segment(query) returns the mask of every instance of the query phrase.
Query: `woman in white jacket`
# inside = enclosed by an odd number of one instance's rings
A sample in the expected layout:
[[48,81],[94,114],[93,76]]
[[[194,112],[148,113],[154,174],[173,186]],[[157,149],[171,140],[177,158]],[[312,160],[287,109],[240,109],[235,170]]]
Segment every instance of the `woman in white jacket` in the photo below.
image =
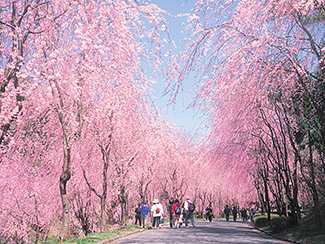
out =
[[160,222],[162,214],[164,213],[163,210],[162,206],[158,199],[154,199],[153,204],[153,206],[151,208],[153,219],[153,228],[161,228],[160,226]]

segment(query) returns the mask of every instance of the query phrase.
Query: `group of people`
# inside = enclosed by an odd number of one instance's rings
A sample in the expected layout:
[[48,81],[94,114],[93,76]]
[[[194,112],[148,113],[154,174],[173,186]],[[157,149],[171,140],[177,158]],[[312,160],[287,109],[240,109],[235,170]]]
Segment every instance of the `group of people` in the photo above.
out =
[[[224,212],[226,216],[226,220],[229,221],[229,217],[231,212],[233,216],[233,220],[236,221],[238,212],[236,206],[234,206],[231,210],[227,204],[224,210],[224,211]],[[242,220],[245,221],[249,219],[247,218],[250,218],[252,222],[253,216],[254,216],[256,212],[252,209],[248,212],[247,209],[243,208],[240,212]]]
[[[195,204],[191,201],[189,197],[181,204],[179,200],[171,197],[169,201],[170,226],[172,228],[180,228],[184,220],[186,228],[188,228],[188,221],[191,220],[191,224],[195,227],[194,217],[193,213],[195,209]],[[135,211],[135,226],[139,223],[140,227],[146,228],[147,224],[148,214],[149,216],[150,210],[152,213],[152,228],[161,228],[162,218],[168,216],[164,212],[162,205],[158,199],[154,199],[152,205],[151,209],[147,206],[147,202],[139,203]]]
[[178,199],[174,199],[172,195],[169,201],[170,222],[170,228],[180,228],[182,225],[184,221],[185,223],[186,228],[188,228],[188,221],[190,218],[192,226],[195,228],[194,214],[195,206],[194,202],[190,200],[190,196],[185,199],[187,200],[182,203],[180,203]]
[[[194,215],[195,205],[188,196],[182,204],[178,199],[174,199],[172,195],[169,202],[170,228],[180,228],[184,222],[187,229],[189,220],[191,220],[191,224],[195,227]],[[161,228],[162,218],[168,216],[164,212],[162,205],[158,199],[153,199],[152,206],[150,210],[145,200],[143,203],[138,203],[138,206],[135,210],[135,226],[139,223],[140,227],[146,228],[148,216],[150,211],[152,212],[152,228]],[[233,216],[233,221],[236,221],[238,213],[236,206],[235,205],[231,210],[227,204],[224,210],[227,222],[231,213]],[[252,219],[256,212],[252,209],[248,210],[244,208],[239,212],[243,221],[250,219]],[[206,208],[206,220],[212,221],[213,216],[213,212],[211,204]]]
[[[138,222],[140,226],[141,227],[146,228],[148,216],[150,211],[146,201],[142,202],[144,203],[138,203],[138,207],[135,210],[136,215],[135,216],[135,225],[137,226]],[[153,220],[152,227],[155,228],[161,228],[161,221],[164,214],[163,208],[161,204],[158,199],[154,199],[151,209]]]

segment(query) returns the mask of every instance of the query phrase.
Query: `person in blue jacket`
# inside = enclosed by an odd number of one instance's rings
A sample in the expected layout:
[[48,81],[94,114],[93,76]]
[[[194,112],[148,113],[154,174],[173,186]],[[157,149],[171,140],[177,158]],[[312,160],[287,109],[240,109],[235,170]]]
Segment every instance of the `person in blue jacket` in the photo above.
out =
[[146,228],[146,224],[149,212],[150,211],[146,201],[144,201],[141,207],[141,215],[143,223],[143,228]]

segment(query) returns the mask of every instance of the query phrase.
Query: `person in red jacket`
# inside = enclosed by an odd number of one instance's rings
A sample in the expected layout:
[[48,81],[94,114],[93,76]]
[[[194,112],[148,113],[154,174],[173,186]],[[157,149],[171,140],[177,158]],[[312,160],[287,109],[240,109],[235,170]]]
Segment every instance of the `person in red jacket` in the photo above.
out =
[[181,207],[179,203],[179,200],[177,199],[176,198],[175,202],[172,207],[172,214],[174,222],[174,228],[180,228],[179,224],[179,220],[182,210],[181,212]]

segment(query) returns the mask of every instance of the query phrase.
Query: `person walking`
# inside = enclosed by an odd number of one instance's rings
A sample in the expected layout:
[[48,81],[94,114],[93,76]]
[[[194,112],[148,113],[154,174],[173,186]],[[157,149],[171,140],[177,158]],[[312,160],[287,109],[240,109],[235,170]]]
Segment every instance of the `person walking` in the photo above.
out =
[[173,227],[176,228],[180,228],[180,226],[179,222],[180,216],[182,212],[181,211],[181,207],[179,203],[179,200],[177,199],[176,198],[175,202],[172,207],[173,224]]
[[243,221],[246,221],[247,219],[247,211],[244,207],[241,211],[241,216]]
[[233,208],[233,212],[232,210],[233,214],[233,218],[235,222],[237,218],[237,209],[235,205]]
[[183,202],[181,205],[181,214],[179,220],[179,225],[180,227],[184,224],[182,223],[185,223],[186,212],[184,207],[185,203]]
[[135,226],[137,226],[138,221],[141,228],[142,223],[141,225],[141,203],[138,203],[138,206],[135,210],[136,215],[135,216]]
[[255,213],[256,212],[252,209],[254,208],[252,208],[249,213],[251,222],[253,222],[253,217]]
[[161,204],[158,199],[154,199],[153,204],[153,206],[151,208],[153,219],[153,228],[160,228],[160,223],[161,217],[163,213],[163,208]]
[[187,229],[188,227],[188,220],[191,219],[191,222],[194,228],[195,228],[194,216],[193,214],[195,209],[195,205],[194,204],[190,199],[188,196],[186,202],[185,200],[184,208],[186,212],[185,223]]
[[142,206],[141,207],[141,215],[143,223],[143,228],[146,228],[146,224],[149,212],[150,211],[148,206],[147,205],[146,201],[144,201]]
[[175,202],[173,196],[171,196],[169,200],[169,209],[170,223],[170,228],[173,228],[173,218],[172,211],[172,207]]
[[211,202],[210,205],[205,209],[206,213],[206,220],[209,220],[209,222],[212,222],[213,212]]
[[230,209],[228,205],[227,204],[224,210],[224,212],[226,216],[226,221],[229,221]]

